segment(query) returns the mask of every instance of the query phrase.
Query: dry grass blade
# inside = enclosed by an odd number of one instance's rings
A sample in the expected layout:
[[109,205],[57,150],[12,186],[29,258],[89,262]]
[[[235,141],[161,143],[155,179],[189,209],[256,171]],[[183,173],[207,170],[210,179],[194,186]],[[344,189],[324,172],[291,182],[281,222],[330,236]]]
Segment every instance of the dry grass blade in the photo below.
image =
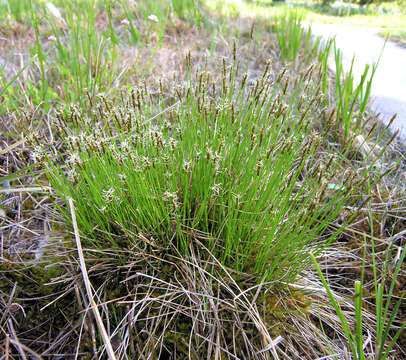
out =
[[[222,347],[217,343],[214,342],[208,338],[205,337],[199,334],[196,334],[196,336],[206,341],[216,347],[216,349],[221,349],[222,351],[233,359],[238,359],[238,357],[237,357],[231,353],[226,349]],[[216,356],[215,359],[218,359],[218,352],[216,352]]]
[[9,330],[12,336],[12,338],[8,338],[11,344],[12,343],[14,345],[18,352],[22,360],[27,360],[27,358],[25,354],[24,349],[17,336],[15,332],[13,324],[11,319],[10,318],[7,322]]
[[21,343],[17,340],[13,339],[9,339],[10,343],[16,346],[17,347],[22,349],[31,354],[30,359],[42,360],[44,358],[37,353],[28,347]]
[[8,360],[9,360],[9,352],[10,338],[9,334],[6,334],[5,347],[5,359]]
[[12,193],[31,192],[46,192],[50,190],[52,188],[48,187],[24,187],[20,188],[12,188],[0,189],[0,193],[4,193],[7,194]]
[[0,151],[0,155],[3,155],[17,147],[25,142],[26,139],[24,138],[22,139],[21,139],[15,143],[1,150]]
[[74,231],[78,254],[79,257],[81,270],[88,298],[102,337],[103,341],[105,345],[109,360],[117,360],[109,337],[104,326],[101,316],[96,303],[94,301],[90,282],[86,268],[83,252],[80,239],[79,232],[76,220],[75,210],[72,198],[70,198],[69,203]]

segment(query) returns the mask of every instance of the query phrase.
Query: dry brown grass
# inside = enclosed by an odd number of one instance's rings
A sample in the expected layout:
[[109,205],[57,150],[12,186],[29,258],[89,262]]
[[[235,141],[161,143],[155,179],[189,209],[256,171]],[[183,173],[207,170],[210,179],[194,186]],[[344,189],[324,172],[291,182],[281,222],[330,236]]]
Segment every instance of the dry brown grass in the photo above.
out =
[[[282,289],[259,283],[253,275],[232,273],[230,269],[224,268],[204,245],[205,234],[196,234],[196,242],[190,246],[190,257],[181,257],[174,248],[171,256],[163,255],[161,249],[148,245],[143,248],[134,248],[126,254],[128,262],[122,265],[114,252],[83,249],[83,257],[99,313],[98,318],[91,314],[92,304],[86,292],[71,234],[66,233],[63,219],[58,216],[51,205],[52,194],[27,191],[6,191],[8,185],[13,188],[38,186],[38,178],[28,176],[3,184],[0,207],[4,212],[0,218],[1,245],[0,254],[0,339],[0,355],[6,359],[31,358],[106,358],[105,344],[110,344],[116,358],[163,359],[187,358],[196,359],[315,359],[332,352],[339,358],[349,358],[337,316],[329,305],[328,297],[313,271],[304,272],[296,283]],[[381,260],[389,239],[400,247],[404,242],[404,229],[406,225],[405,168],[404,153],[400,144],[392,143],[382,162],[388,169],[399,157],[403,157],[399,169],[373,190],[374,197],[370,208],[365,208],[352,226],[346,229],[337,243],[323,253],[320,264],[338,298],[344,301],[344,308],[350,320],[353,309],[351,298],[354,279],[359,278],[364,234],[368,236],[370,226],[368,214],[372,211],[376,239]],[[136,84],[143,78],[150,87],[165,87],[170,98],[173,81],[184,78],[184,55],[190,52],[196,66],[216,75],[219,58],[233,56],[233,41],[220,35],[215,38],[215,53],[209,58],[210,34],[197,31],[180,21],[168,29],[163,45],[153,58],[147,74],[145,59],[150,59],[154,44],[141,50],[135,47],[123,50],[118,61],[128,70],[121,80]],[[257,78],[270,58],[272,71],[276,75],[283,66],[279,59],[275,38],[260,29],[251,50],[248,44],[251,25],[250,19],[241,19],[229,25],[230,35],[236,26],[240,35],[237,55],[242,67],[248,67],[251,80]],[[53,111],[42,117],[29,102],[26,109],[28,116],[14,113],[0,115],[0,149],[6,149],[21,138],[6,135],[10,133],[20,134],[24,129],[52,136]],[[1,176],[17,172],[32,164],[30,144],[25,143],[0,154]],[[366,296],[365,333],[372,334],[375,322],[371,297]],[[343,145],[333,134],[320,153]],[[406,354],[404,337],[393,359],[402,359]],[[306,69],[296,64],[287,68],[293,78]],[[104,343],[100,341],[96,325],[104,324],[107,338]],[[366,268],[367,294],[372,293],[371,272]],[[399,279],[398,293],[404,291],[403,277]],[[28,36],[18,47],[24,48],[32,39]],[[48,267],[37,268],[39,263],[45,263]],[[404,320],[406,310],[403,306],[401,316]],[[367,346],[372,347],[373,335]],[[9,41],[15,45],[16,37]]]

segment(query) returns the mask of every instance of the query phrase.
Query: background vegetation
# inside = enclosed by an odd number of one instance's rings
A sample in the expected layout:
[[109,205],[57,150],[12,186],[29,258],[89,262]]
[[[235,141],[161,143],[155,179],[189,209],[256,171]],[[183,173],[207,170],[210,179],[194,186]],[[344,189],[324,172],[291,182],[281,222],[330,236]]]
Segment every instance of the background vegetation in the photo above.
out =
[[[21,1],[0,1],[0,144],[0,227],[1,231],[0,264],[0,356],[5,359],[30,358],[60,358],[323,359],[401,359],[405,357],[404,278],[405,176],[404,146],[368,107],[376,65],[367,66],[361,80],[343,69],[341,55],[333,40],[325,43],[313,36],[303,21],[324,18],[335,7],[297,6],[294,10],[269,2],[76,0],[71,2]],[[404,14],[381,16],[379,10],[356,8],[354,17],[332,12],[328,17],[379,19],[394,27],[404,19]],[[334,56],[335,76],[326,67],[329,57]]]

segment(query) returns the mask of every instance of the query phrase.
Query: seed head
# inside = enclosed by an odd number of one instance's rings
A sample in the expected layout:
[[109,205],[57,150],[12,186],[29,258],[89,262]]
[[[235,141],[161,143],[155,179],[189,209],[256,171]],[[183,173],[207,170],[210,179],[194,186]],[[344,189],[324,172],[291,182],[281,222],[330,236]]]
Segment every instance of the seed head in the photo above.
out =
[[222,184],[220,183],[214,183],[214,184],[211,188],[211,190],[213,194],[213,196],[218,197],[220,194],[222,188]]
[[44,152],[43,150],[40,146],[36,145],[33,150],[31,156],[32,160],[35,162],[41,163],[44,159]]
[[170,147],[172,152],[174,152],[175,149],[178,143],[179,142],[174,139],[172,137],[169,142]]
[[148,20],[150,20],[152,22],[158,23],[158,17],[156,15],[152,14],[148,16]]
[[179,207],[180,203],[178,201],[178,197],[176,192],[171,192],[165,191],[162,196],[162,200],[165,202],[169,202],[175,209]]
[[110,188],[107,190],[102,190],[102,196],[103,200],[107,203],[111,203],[115,198],[115,190],[114,188]]
[[190,172],[192,167],[192,163],[191,161],[187,161],[185,160],[182,167],[183,170],[188,173]]
[[148,157],[144,156],[142,158],[142,164],[146,169],[147,167],[147,169],[151,167],[151,162]]
[[131,149],[130,147],[130,143],[126,139],[121,142],[121,147],[122,151],[129,153]]
[[263,167],[263,161],[261,160],[260,159],[256,165],[256,170],[257,176],[259,176],[261,168]]
[[120,182],[124,183],[127,179],[127,176],[124,174],[118,174],[118,175]]
[[72,153],[67,161],[72,167],[74,167],[78,165],[81,165],[83,162],[81,158],[78,153]]

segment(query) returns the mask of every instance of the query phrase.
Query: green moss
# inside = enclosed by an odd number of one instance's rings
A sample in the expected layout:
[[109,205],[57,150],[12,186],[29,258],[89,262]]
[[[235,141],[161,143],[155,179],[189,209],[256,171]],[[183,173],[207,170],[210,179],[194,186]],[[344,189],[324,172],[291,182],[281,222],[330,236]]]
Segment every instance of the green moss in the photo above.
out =
[[[15,330],[18,334],[24,333],[24,342],[28,347],[34,341],[39,338],[51,338],[55,339],[62,331],[68,330],[66,320],[68,317],[73,325],[80,317],[77,307],[73,291],[68,292],[54,303],[55,298],[65,291],[66,284],[50,284],[51,280],[56,277],[61,275],[64,271],[62,267],[56,263],[52,264],[47,263],[19,262],[8,260],[0,263],[0,296],[4,305],[10,302],[19,305],[9,309],[15,320],[14,324]],[[45,340],[41,345],[35,344],[36,351],[44,350],[48,345]],[[13,293],[13,298],[9,298]]]

